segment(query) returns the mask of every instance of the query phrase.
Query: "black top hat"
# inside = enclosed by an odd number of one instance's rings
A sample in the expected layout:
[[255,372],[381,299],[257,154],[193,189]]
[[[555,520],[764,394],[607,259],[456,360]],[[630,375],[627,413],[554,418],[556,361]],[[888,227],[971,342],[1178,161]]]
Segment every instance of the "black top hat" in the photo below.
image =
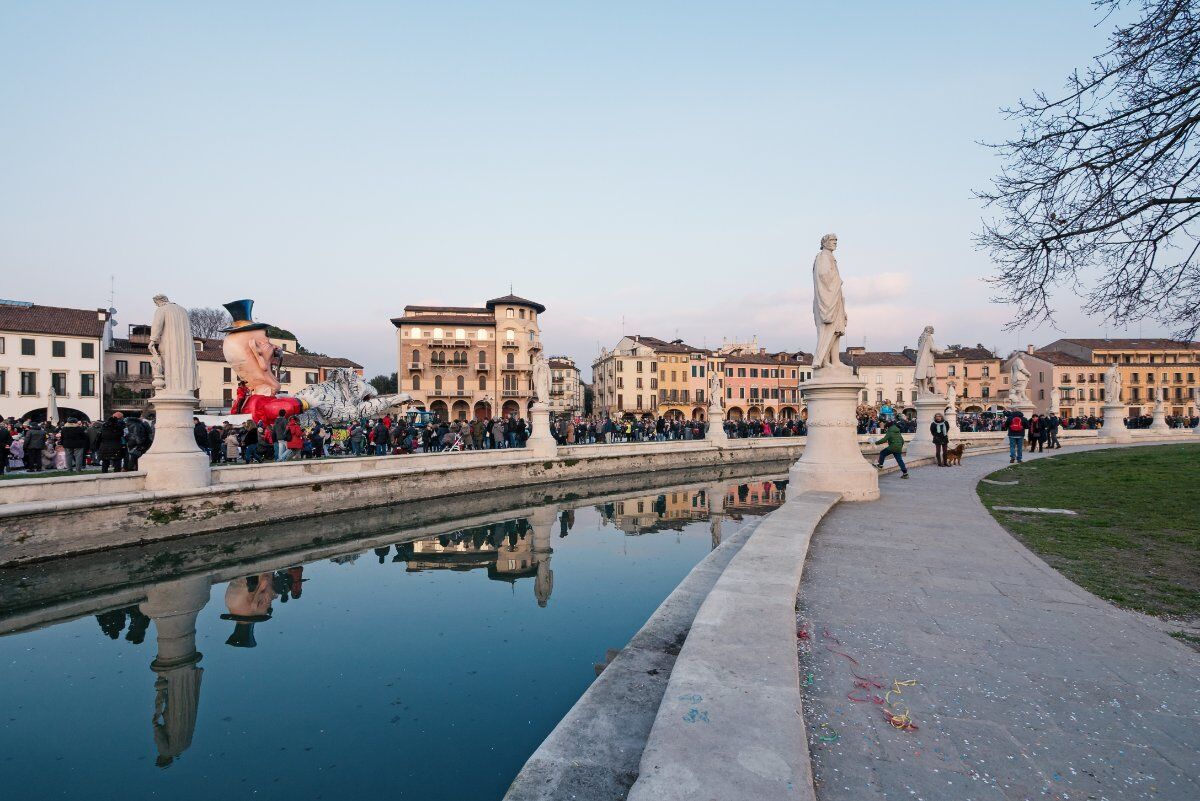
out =
[[253,299],[242,299],[223,304],[225,309],[229,312],[233,321],[231,326],[220,330],[225,333],[248,330],[264,329],[269,328],[268,324],[254,322],[252,318]]

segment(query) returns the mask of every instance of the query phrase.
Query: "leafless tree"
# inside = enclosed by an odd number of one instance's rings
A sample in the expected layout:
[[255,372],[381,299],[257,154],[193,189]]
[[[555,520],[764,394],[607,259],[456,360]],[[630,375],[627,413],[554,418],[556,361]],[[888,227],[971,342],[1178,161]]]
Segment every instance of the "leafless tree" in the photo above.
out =
[[1054,319],[1050,293],[1063,286],[1084,298],[1083,311],[1122,324],[1148,318],[1167,325],[1181,338],[1192,339],[1200,325],[1200,271],[1198,267],[1200,196],[1200,0],[1094,0],[1095,7],[1107,15],[1137,10],[1140,18],[1115,29],[1108,47],[1088,70],[1073,72],[1061,97],[1040,93],[1005,113],[1021,125],[1017,138],[994,145],[1006,163],[991,190],[978,194],[995,213],[976,240],[997,262],[994,300],[1012,304],[1017,311],[1010,328]]
[[230,316],[225,310],[216,308],[195,308],[188,311],[189,320],[193,336],[203,338],[223,338],[222,328],[228,327],[232,322]]

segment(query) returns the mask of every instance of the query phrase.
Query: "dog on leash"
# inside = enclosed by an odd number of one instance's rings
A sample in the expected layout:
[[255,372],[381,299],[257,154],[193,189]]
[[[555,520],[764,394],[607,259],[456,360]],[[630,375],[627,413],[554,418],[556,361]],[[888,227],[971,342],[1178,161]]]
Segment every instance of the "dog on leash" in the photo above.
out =
[[946,448],[945,457],[947,466],[954,465],[961,466],[961,459],[966,446],[965,443],[961,443],[954,448]]

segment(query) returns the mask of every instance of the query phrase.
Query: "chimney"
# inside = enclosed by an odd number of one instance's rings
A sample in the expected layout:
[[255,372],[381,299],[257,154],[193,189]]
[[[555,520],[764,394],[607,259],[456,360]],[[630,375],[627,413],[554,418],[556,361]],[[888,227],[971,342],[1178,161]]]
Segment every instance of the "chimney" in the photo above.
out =
[[1029,354],[1033,354],[1035,350],[1035,346],[1032,344],[1028,344],[1027,347],[1027,353]]

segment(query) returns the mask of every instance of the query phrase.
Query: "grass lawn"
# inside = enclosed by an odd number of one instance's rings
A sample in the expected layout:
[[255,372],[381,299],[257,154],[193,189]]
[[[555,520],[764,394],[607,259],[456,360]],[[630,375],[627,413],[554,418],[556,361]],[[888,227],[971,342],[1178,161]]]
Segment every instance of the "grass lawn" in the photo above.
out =
[[1103,450],[1055,456],[1005,468],[987,477],[997,481],[1019,481],[1015,487],[979,483],[978,492],[985,505],[1062,508],[1077,511],[1078,517],[990,511],[1007,530],[1059,571],[1085,589],[1120,606],[1158,616],[1200,618],[1200,444],[1189,444]]
[[8,480],[42,478],[77,475],[87,475],[87,472],[81,474],[63,470],[45,470],[41,472],[23,472],[15,473],[6,471],[3,475],[0,475],[0,480]]

